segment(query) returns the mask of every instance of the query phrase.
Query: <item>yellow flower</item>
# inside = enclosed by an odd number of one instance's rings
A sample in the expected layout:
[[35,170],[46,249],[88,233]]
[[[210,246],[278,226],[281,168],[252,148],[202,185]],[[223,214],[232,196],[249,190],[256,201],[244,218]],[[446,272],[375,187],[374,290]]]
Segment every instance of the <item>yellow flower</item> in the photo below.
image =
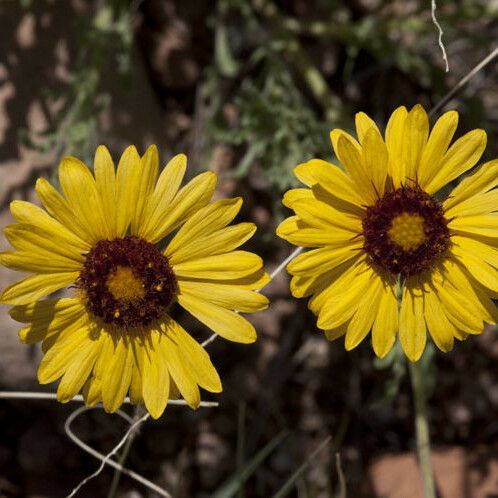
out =
[[[286,192],[283,203],[296,213],[280,224],[276,233],[291,243],[313,249],[295,258],[287,267],[292,276],[291,291],[295,297],[312,296],[308,306],[318,317],[317,324],[331,341],[345,335],[346,350],[354,349],[371,331],[374,352],[381,358],[390,351],[398,333],[403,350],[410,360],[417,361],[425,348],[428,331],[436,345],[443,351],[451,351],[455,338],[462,340],[469,334],[481,334],[485,323],[497,323],[498,313],[492,299],[497,297],[498,287],[498,159],[481,165],[474,173],[463,180],[442,202],[437,194],[446,185],[476,165],[486,147],[486,135],[483,130],[472,130],[449,146],[459,119],[455,111],[445,113],[429,132],[428,117],[422,106],[418,105],[409,111],[401,106],[391,115],[383,138],[375,123],[362,112],[356,115],[357,140],[340,129],[331,131],[331,142],[344,170],[322,160],[314,159],[295,168],[296,177],[309,188],[299,188]],[[398,310],[398,293],[402,301]]]
[[[249,322],[234,311],[253,312],[267,308],[268,300],[255,291],[269,280],[262,268],[262,260],[257,255],[236,249],[253,235],[256,227],[251,223],[230,224],[240,210],[242,198],[211,201],[217,177],[212,171],[200,174],[180,189],[186,169],[186,156],[176,155],[158,176],[158,155],[156,147],[152,145],[141,158],[134,147],[127,148],[121,157],[116,173],[108,150],[101,145],[96,151],[93,175],[83,163],[72,157],[63,158],[59,171],[59,179],[64,197],[45,179],[38,179],[36,190],[45,210],[28,202],[14,200],[10,210],[17,223],[5,229],[5,236],[16,250],[0,254],[0,262],[9,268],[33,274],[6,289],[1,297],[2,303],[15,304],[10,316],[27,325],[19,331],[24,344],[42,341],[44,355],[38,371],[39,381],[44,384],[61,379],[57,393],[59,401],[67,402],[81,390],[88,406],[102,401],[105,409],[111,413],[120,406],[128,392],[133,403],[143,402],[154,419],[164,411],[169,396],[179,392],[193,409],[200,403],[199,386],[211,392],[221,392],[220,379],[206,352],[169,314],[170,306],[176,302],[219,335],[232,341],[248,344],[256,340],[255,330]],[[68,286],[74,289],[74,297],[39,300],[43,297]],[[158,246],[166,237],[168,241],[164,250]]]

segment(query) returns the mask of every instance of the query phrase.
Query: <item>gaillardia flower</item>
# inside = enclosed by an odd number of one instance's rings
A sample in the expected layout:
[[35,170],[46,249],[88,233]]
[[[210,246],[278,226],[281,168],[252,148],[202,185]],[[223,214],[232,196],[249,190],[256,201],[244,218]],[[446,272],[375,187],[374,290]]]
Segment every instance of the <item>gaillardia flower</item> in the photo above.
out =
[[390,351],[398,333],[403,350],[410,360],[417,361],[425,348],[428,331],[437,347],[444,351],[452,350],[454,340],[483,332],[484,322],[497,323],[498,315],[493,299],[497,297],[498,285],[498,159],[481,165],[473,174],[462,180],[443,201],[440,193],[445,186],[476,165],[486,146],[486,136],[483,130],[472,130],[449,146],[458,123],[458,114],[453,111],[444,114],[429,133],[428,117],[422,106],[418,105],[409,111],[401,106],[391,115],[383,138],[375,123],[364,112],[356,115],[357,140],[342,130],[333,130],[330,138],[343,169],[316,158],[295,168],[296,177],[308,187],[291,190],[285,194],[283,203],[296,213],[282,222],[276,231],[279,236],[294,244],[313,249],[296,257],[287,267],[292,276],[291,291],[296,298],[310,296],[309,307],[318,317],[317,324],[330,340],[345,336],[345,349],[352,350],[371,332],[374,352],[381,358]]
[[[236,249],[253,235],[256,227],[251,223],[230,224],[241,208],[241,198],[211,201],[217,177],[213,172],[202,173],[180,189],[186,169],[186,156],[176,155],[158,176],[158,152],[152,145],[141,158],[133,146],[125,149],[116,171],[107,149],[101,145],[96,151],[93,175],[83,163],[72,157],[64,157],[58,171],[63,196],[46,180],[38,179],[36,190],[44,209],[25,201],[12,201],[11,212],[17,223],[6,228],[5,235],[16,251],[0,254],[0,262],[9,268],[33,274],[6,289],[1,297],[2,303],[15,304],[10,315],[16,320],[27,324],[20,332],[21,341],[28,343],[42,342],[44,356],[38,370],[39,381],[44,384],[61,378],[57,392],[59,401],[68,402],[82,389],[86,404],[91,405],[101,401],[108,412],[116,411],[128,393],[133,403],[142,402],[155,419],[164,411],[169,395],[180,393],[191,407],[196,408],[200,402],[199,386],[211,392],[221,392],[220,379],[206,352],[169,314],[170,307],[176,302],[219,335],[231,341],[249,343],[257,339],[253,326],[237,312],[253,312],[267,308],[267,299],[256,291],[268,281],[260,258],[252,253]],[[73,297],[39,300],[67,286],[72,289]]]

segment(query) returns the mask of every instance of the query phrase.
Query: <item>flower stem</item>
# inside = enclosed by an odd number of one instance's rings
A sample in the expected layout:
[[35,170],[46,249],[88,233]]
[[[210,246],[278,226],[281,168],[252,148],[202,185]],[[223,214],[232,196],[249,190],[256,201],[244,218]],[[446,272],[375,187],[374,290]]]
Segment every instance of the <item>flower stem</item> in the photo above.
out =
[[[130,450],[137,433],[135,431],[130,434],[124,446],[121,454],[118,460],[119,465],[124,465],[128,456]],[[115,469],[112,480],[110,488],[108,493],[107,498],[115,498],[117,494],[119,484],[122,473],[120,469]],[[137,404],[134,409],[133,423],[137,421],[143,413],[142,405]]]
[[411,383],[413,392],[415,412],[415,421],[418,459],[423,482],[424,498],[437,498],[435,483],[431,461],[430,435],[429,430],[427,406],[422,373],[421,362],[414,362],[408,361],[409,365]]

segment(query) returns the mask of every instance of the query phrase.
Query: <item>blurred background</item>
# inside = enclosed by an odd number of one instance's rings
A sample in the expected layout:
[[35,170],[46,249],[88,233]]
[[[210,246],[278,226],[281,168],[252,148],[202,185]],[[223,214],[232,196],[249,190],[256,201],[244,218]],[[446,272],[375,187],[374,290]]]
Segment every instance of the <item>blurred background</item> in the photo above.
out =
[[[334,160],[328,137],[331,128],[351,129],[356,111],[365,111],[383,126],[395,106],[422,103],[428,110],[498,44],[498,2],[494,0],[465,0],[438,3],[437,17],[442,26],[451,70],[446,74],[428,1],[402,0],[185,0],[101,1],[79,0],[0,0],[0,226],[12,223],[7,206],[12,199],[34,200],[33,185],[38,176],[53,178],[63,155],[74,154],[91,166],[96,145],[107,144],[116,160],[128,144],[136,144],[142,154],[149,143],[157,143],[163,165],[174,153],[185,152],[189,158],[189,176],[210,168],[219,175],[217,197],[243,195],[244,207],[239,220],[252,220],[260,227],[249,248],[262,255],[271,270],[292,251],[274,235],[275,226],[288,214],[279,199],[294,184],[292,167],[313,157]],[[412,401],[404,361],[396,350],[382,361],[376,360],[367,340],[354,352],[346,353],[341,342],[328,343],[318,330],[304,300],[291,299],[284,271],[264,291],[272,300],[271,309],[251,317],[260,335],[257,344],[244,346],[217,339],[208,349],[224,383],[224,393],[215,397],[220,407],[195,411],[170,406],[160,420],[147,422],[134,442],[126,465],[168,490],[175,498],[282,497],[314,498],[345,497],[340,482],[343,473],[349,498],[407,498],[423,496],[415,458]],[[436,478],[441,498],[498,498],[498,342],[491,330],[457,345],[452,353],[442,354],[429,347],[423,359],[430,407]],[[61,405],[52,401],[0,401],[0,497],[62,497],[99,464],[72,444],[63,431],[64,421],[77,404]],[[446,107],[460,111],[459,135],[479,126],[489,133],[485,160],[498,156],[498,68],[495,62],[479,73]],[[40,390],[36,380],[39,349],[18,344],[17,326],[1,307],[0,390]],[[74,430],[98,451],[107,452],[127,429],[124,420],[95,410],[75,422]],[[114,473],[108,468],[78,494],[82,497],[106,497]],[[114,496],[133,498],[156,496],[131,479],[123,476]],[[207,330],[184,315],[179,321],[200,340],[207,338]],[[1,268],[1,288],[18,279],[17,274]]]

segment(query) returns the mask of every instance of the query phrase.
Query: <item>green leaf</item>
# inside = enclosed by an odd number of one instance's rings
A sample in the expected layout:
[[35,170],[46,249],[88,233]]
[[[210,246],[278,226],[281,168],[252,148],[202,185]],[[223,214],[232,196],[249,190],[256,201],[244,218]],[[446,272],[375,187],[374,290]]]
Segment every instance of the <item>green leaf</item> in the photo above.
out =
[[211,498],[231,498],[237,493],[246,480],[254,474],[273,450],[288,436],[289,432],[285,430],[278,434],[250,460],[233,474],[222,486],[215,491]]
[[237,75],[239,71],[239,64],[234,58],[231,51],[226,30],[224,25],[221,24],[217,26],[215,34],[215,59],[216,65],[221,75],[227,77],[231,78]]
[[297,481],[308,468],[315,457],[326,447],[330,444],[331,440],[331,436],[329,436],[316,448],[312,452],[303,463],[291,476],[284,484],[276,494],[274,494],[273,498],[283,498],[287,496],[294,488]]

